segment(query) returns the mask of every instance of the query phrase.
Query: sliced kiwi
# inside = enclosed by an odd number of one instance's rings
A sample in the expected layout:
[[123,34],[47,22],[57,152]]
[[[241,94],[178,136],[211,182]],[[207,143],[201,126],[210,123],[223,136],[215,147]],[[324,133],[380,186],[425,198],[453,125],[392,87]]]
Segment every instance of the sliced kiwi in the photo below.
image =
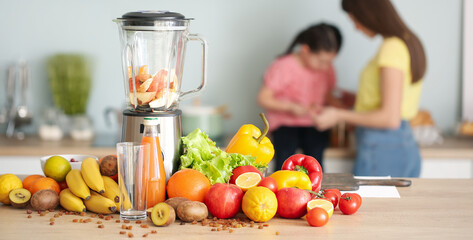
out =
[[151,218],[151,215],[153,208],[149,208],[146,210],[147,216],[147,217]]
[[175,212],[173,206],[172,208],[169,204],[163,202],[156,204],[153,208],[151,214],[151,219],[153,223],[157,226],[167,226],[173,223],[174,223],[176,216]]
[[10,190],[9,197],[10,201],[12,206],[16,208],[25,208],[28,204],[31,198],[31,192],[26,189],[22,188],[18,188],[11,191]]

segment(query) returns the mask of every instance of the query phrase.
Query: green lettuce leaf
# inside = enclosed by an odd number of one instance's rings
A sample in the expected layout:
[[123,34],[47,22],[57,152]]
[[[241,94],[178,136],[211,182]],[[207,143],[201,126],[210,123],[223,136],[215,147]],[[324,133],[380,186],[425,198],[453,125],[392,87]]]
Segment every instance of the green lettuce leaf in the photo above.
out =
[[267,168],[267,165],[263,165],[255,163],[255,157],[234,153],[227,153],[216,146],[216,143],[211,140],[204,132],[197,128],[186,136],[181,137],[184,149],[184,153],[180,158],[181,162],[180,169],[190,168],[198,171],[204,174],[210,180],[211,184],[218,183],[224,183],[228,182],[232,174],[233,169],[239,166],[251,165],[261,169]]

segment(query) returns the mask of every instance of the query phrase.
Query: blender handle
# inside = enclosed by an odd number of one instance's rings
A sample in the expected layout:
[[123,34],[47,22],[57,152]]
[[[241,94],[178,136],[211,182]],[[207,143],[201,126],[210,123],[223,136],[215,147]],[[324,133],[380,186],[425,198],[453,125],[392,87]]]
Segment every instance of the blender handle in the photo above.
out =
[[205,38],[198,34],[189,34],[187,38],[188,40],[195,41],[200,41],[202,44],[202,74],[200,86],[195,89],[181,93],[179,97],[179,101],[183,100],[200,91],[205,87],[207,80],[207,65],[208,45],[207,41]]

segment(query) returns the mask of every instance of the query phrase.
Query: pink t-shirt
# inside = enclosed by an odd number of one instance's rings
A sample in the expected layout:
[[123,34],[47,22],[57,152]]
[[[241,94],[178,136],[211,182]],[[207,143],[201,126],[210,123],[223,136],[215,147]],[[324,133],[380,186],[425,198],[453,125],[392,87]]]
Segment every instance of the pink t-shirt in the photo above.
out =
[[[267,70],[264,77],[264,82],[265,86],[273,91],[275,98],[281,101],[289,101],[311,107],[314,104],[324,105],[325,101],[326,95],[335,85],[336,81],[334,69],[332,65],[328,70],[320,71],[313,71],[303,66],[294,55],[290,54],[276,59]],[[288,113],[267,110],[267,118],[270,125],[270,132],[282,126],[313,126],[313,123],[309,116],[298,117]]]

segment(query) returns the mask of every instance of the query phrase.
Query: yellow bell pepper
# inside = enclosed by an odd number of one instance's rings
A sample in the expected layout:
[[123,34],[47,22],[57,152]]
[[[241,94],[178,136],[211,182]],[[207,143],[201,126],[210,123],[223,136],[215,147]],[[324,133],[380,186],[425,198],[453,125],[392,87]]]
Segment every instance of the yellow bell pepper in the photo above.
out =
[[278,186],[278,190],[289,187],[296,187],[302,189],[308,190],[312,190],[312,183],[308,175],[304,173],[299,171],[284,170],[280,170],[275,172],[270,176],[276,180]]
[[274,149],[273,145],[270,140],[266,136],[269,129],[269,125],[263,113],[260,114],[260,115],[265,125],[265,128],[262,134],[259,129],[255,126],[251,124],[247,124],[242,126],[234,136],[231,140],[226,149],[226,153],[239,153],[245,155],[250,155],[256,157],[255,162],[262,164],[268,164],[272,159],[274,155]]

